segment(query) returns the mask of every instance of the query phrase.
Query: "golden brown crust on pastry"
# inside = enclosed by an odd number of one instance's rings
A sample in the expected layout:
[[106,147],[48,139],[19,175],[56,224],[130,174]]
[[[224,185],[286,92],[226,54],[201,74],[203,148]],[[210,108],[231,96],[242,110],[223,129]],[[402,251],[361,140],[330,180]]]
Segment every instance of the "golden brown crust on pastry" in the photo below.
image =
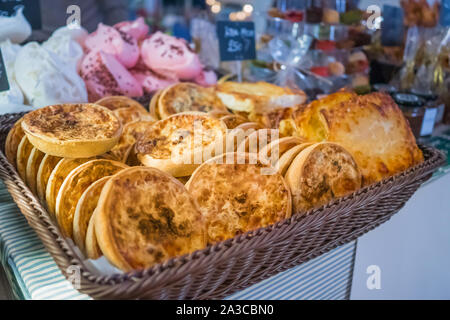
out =
[[163,90],[162,89],[155,92],[150,101],[149,108],[149,112],[152,117],[156,120],[160,120],[161,118],[159,114],[159,101],[161,94]]
[[258,130],[263,128],[257,123],[255,122],[247,122],[242,124],[241,124],[236,127],[235,129],[240,129],[245,131],[250,130]]
[[122,134],[117,144],[108,153],[112,158],[122,162],[126,162],[134,144],[140,137],[154,122],[152,121],[134,121],[136,122],[131,122],[124,125]]
[[26,182],[33,194],[37,195],[37,172],[39,168],[41,162],[45,154],[37,149],[33,148],[30,154],[27,162],[26,173]]
[[321,206],[335,198],[339,198],[357,190],[361,187],[362,180],[360,171],[353,157],[341,146],[335,143],[323,142],[311,146],[305,149],[298,154],[291,164],[285,176],[287,184],[289,185],[292,194],[293,212],[296,214],[300,214],[312,208]]
[[108,97],[104,97],[99,100],[95,102],[95,104],[100,105],[107,108],[112,111],[122,108],[133,107],[140,109],[144,112],[146,111],[144,107],[138,102],[128,97],[124,96],[106,96]]
[[[135,149],[140,162],[147,166],[156,167],[175,176],[187,176],[191,174],[200,163],[214,156],[216,145],[222,144],[222,149],[226,136],[226,125],[221,121],[211,117],[207,113],[193,112],[187,112],[178,114],[157,122],[150,127],[140,138],[136,143]],[[194,143],[197,137],[198,143]],[[208,151],[210,155],[208,158]]]
[[228,129],[233,129],[240,125],[241,124],[248,122],[246,118],[236,115],[228,115],[220,118],[226,125]]
[[53,170],[62,158],[53,156],[46,154],[43,158],[39,166],[36,181],[37,179],[36,187],[38,196],[42,203],[45,203],[45,194],[48,181]]
[[281,156],[275,167],[282,176],[286,176],[285,175],[290,165],[297,155],[302,151],[313,144],[314,143],[304,143],[297,145],[288,150],[282,155]]
[[[259,114],[252,114],[249,116],[252,120],[257,122],[263,127],[267,128],[278,129],[282,121],[286,119],[291,119],[294,111],[302,107],[298,105],[296,108],[292,107],[288,108],[275,108],[267,112]],[[281,134],[285,137],[286,135]]]
[[352,154],[359,166],[364,178],[364,185],[368,185],[400,172],[423,161],[423,155],[417,144],[409,126],[401,111],[389,95],[382,93],[374,93],[363,96],[357,96],[352,93],[340,92],[316,101],[307,106],[303,112],[298,114],[295,120],[297,134],[306,138],[311,141],[321,141],[325,140],[340,144]]
[[23,118],[20,118],[13,126],[9,132],[6,139],[5,146],[5,154],[9,162],[10,162],[15,168],[17,164],[16,158],[17,160],[17,153],[18,147],[22,139],[25,134],[21,126],[21,121],[22,123]]
[[24,137],[23,135],[21,142],[20,142],[17,150],[16,165],[17,171],[24,182],[26,179],[26,169],[28,161],[28,159],[33,148],[33,146],[28,139],[26,135]]
[[258,151],[259,158],[263,163],[268,164],[270,163],[274,167],[276,163],[285,152],[290,149],[305,142],[304,140],[298,137],[285,137],[283,138],[277,139],[269,143]]
[[[271,175],[263,174],[262,169],[269,169],[257,160],[254,154],[239,155],[246,161],[239,161],[237,152],[219,156],[204,163],[196,170],[187,184],[187,188],[192,195],[206,220],[209,243],[213,243],[227,239],[248,231],[267,226],[283,219],[290,217],[291,213],[291,197],[289,189],[282,176],[277,173]],[[227,157],[232,160],[227,162]],[[238,162],[245,162],[243,165]]]
[[89,186],[83,193],[79,199],[76,206],[73,222],[73,238],[76,245],[80,248],[82,252],[85,252],[85,248],[86,236],[89,223],[92,215],[97,205],[100,194],[103,188],[106,183],[110,178],[110,176],[106,176],[96,181]]
[[139,121],[153,121],[151,122],[157,121],[150,114],[150,113],[145,110],[141,105],[140,107],[134,106],[129,106],[131,107],[120,108],[113,111],[114,115],[121,121],[122,125],[125,125],[132,122]]
[[96,158],[80,158],[78,159],[64,158],[57,164],[51,173],[47,184],[45,196],[48,211],[53,218],[55,217],[55,209],[57,196],[61,186],[66,178],[72,170],[82,164]]
[[76,207],[79,199],[85,190],[94,182],[103,177],[112,175],[121,170],[128,167],[124,164],[119,162],[103,159],[98,159],[96,160],[92,160],[79,166],[71,171],[62,184],[58,193],[56,200],[55,210],[56,218],[62,232],[63,236],[72,237],[73,233],[73,220]]
[[299,90],[292,90],[288,88],[284,88],[265,82],[247,83],[230,82],[219,83],[217,86],[217,95],[225,106],[230,109],[236,111],[240,111],[250,113],[260,113],[265,112],[277,106],[289,107],[297,105],[306,101],[306,96],[304,92]]
[[134,167],[123,170],[111,178],[106,184],[101,194],[94,216],[94,223],[98,244],[106,258],[117,267],[125,271],[147,268],[173,257],[189,253],[205,247],[206,243],[203,219],[193,200],[183,185],[170,175],[155,168],[143,167]]
[[209,110],[208,114],[213,117],[219,119],[226,116],[233,115],[233,114],[228,111],[229,110],[223,109],[224,110],[220,109],[220,110],[215,109],[210,111]]
[[159,115],[163,119],[178,113],[191,111],[208,112],[217,109],[222,110],[226,110],[220,100],[217,96],[213,87],[205,88],[195,84],[186,82],[184,83],[178,83],[168,87],[162,92],[158,102]]
[[[279,139],[279,131],[275,129],[261,129],[254,131],[250,129],[247,136],[240,146],[238,147],[238,151],[240,152],[259,153],[261,149],[265,148],[269,144],[273,141]],[[242,127],[237,127],[238,130]]]
[[64,104],[45,107],[31,112],[25,115],[22,123],[22,127],[31,143],[41,151],[51,155],[65,157],[89,157],[99,155],[104,153],[112,148],[120,137],[122,127],[120,122],[109,109],[95,104]]
[[90,218],[86,234],[85,248],[86,252],[86,256],[90,259],[97,259],[101,257],[103,255],[99,246],[98,245],[97,238],[95,232],[95,221],[94,214],[92,214],[91,218]]

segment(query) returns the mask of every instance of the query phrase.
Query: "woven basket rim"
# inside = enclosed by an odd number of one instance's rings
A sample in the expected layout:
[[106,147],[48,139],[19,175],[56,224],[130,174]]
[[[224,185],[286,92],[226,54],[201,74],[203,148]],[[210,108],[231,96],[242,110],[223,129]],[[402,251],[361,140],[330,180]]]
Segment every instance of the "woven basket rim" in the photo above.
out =
[[[186,255],[175,257],[164,262],[145,269],[109,275],[96,274],[90,270],[74,250],[71,244],[63,237],[55,223],[39,201],[34,195],[29,196],[30,192],[18,175],[15,169],[7,160],[2,149],[0,153],[0,165],[8,172],[12,182],[20,188],[22,195],[29,199],[34,211],[38,213],[38,217],[41,222],[50,232],[59,248],[65,255],[65,259],[73,266],[79,267],[84,278],[93,284],[116,285],[128,281],[135,281],[152,278],[168,278],[170,272],[175,278],[182,268],[186,272],[200,262],[205,263],[209,260],[219,260],[223,257],[230,257],[233,250],[242,250],[242,245],[247,245],[247,248],[252,248],[265,237],[270,237],[275,229],[286,229],[288,235],[289,227],[297,223],[304,223],[307,219],[310,223],[322,219],[334,219],[335,217],[327,215],[328,209],[332,209],[342,205],[347,205],[358,202],[358,198],[376,191],[382,187],[391,188],[396,187],[400,188],[407,178],[413,176],[417,179],[430,173],[445,163],[446,157],[441,151],[429,146],[419,145],[424,154],[424,161],[417,165],[386,179],[360,189],[344,197],[332,201],[318,208],[310,210],[303,214],[293,214],[290,218],[279,221],[269,226],[250,231],[232,238]],[[0,120],[6,117],[22,116],[24,113],[1,115]]]

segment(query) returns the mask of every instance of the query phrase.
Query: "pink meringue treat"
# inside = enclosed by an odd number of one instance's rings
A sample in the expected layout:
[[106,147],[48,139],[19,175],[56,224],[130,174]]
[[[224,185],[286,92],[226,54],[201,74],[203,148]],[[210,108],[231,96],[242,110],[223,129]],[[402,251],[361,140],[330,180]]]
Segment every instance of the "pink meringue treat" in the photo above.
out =
[[216,73],[212,70],[209,70],[203,69],[200,74],[196,77],[194,78],[194,82],[198,84],[199,85],[207,87],[208,86],[212,86],[217,84],[217,77]]
[[90,34],[85,41],[85,47],[90,51],[102,51],[105,53],[112,55],[126,68],[131,68],[135,66],[139,58],[139,49],[137,41],[134,37],[123,31],[100,23],[96,31]]
[[114,28],[127,34],[132,37],[138,41],[143,40],[147,35],[149,31],[149,27],[145,22],[144,17],[140,17],[133,21],[126,21],[118,23],[114,26]]
[[124,95],[130,97],[139,97],[143,95],[143,89],[141,85],[121,63],[113,55],[100,51],[92,51],[84,57],[80,67],[80,74],[85,82],[89,97],[89,101],[96,101],[104,96],[117,95]]
[[167,78],[155,73],[150,70],[130,70],[131,73],[142,86],[145,93],[151,94],[161,89],[165,89],[166,87],[170,86],[179,82],[176,78]]
[[185,41],[165,34],[161,32],[157,32],[143,41],[141,45],[141,56],[146,66],[161,75],[173,74],[181,80],[191,80],[198,76],[202,71],[203,67],[197,54],[196,54],[190,49]]

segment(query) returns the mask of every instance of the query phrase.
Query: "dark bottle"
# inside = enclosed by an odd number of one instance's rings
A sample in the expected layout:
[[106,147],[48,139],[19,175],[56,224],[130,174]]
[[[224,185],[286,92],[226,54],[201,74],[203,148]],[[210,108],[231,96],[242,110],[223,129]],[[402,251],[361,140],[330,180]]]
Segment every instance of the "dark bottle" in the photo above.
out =
[[324,4],[322,0],[308,0],[306,12],[306,22],[309,23],[314,24],[322,22],[323,16],[323,6]]

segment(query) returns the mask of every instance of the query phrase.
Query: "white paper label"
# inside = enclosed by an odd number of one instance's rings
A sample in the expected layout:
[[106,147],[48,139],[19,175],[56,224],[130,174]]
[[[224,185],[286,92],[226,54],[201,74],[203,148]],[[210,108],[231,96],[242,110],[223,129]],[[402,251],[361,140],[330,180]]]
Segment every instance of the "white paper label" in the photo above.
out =
[[422,136],[431,135],[433,132],[433,130],[437,113],[437,108],[435,108],[427,109],[429,108],[425,109],[424,119],[422,125],[420,135]]

